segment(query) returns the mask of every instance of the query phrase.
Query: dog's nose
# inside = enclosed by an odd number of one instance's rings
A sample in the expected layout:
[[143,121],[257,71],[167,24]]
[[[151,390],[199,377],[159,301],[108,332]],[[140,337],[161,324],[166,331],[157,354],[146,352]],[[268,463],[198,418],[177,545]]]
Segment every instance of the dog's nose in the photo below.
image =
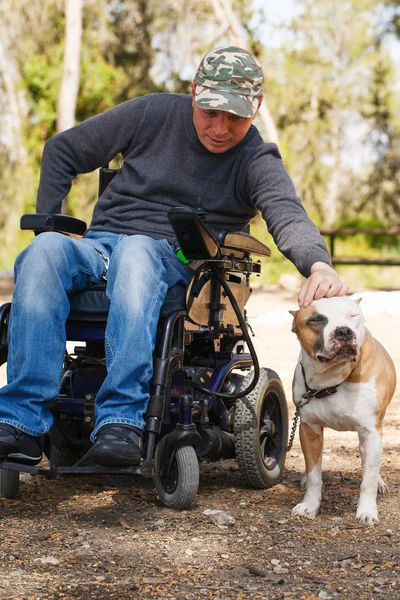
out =
[[349,327],[344,326],[336,328],[335,332],[335,336],[337,339],[345,342],[350,340],[354,335],[354,333]]

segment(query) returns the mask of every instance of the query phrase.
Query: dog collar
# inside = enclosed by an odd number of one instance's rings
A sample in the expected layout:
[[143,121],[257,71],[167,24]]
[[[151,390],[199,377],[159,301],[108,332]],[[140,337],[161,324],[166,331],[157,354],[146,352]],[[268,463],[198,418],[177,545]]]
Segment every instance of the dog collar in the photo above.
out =
[[335,394],[337,391],[338,387],[344,383],[344,381],[336,385],[324,388],[319,390],[310,388],[307,382],[306,377],[305,370],[302,362],[300,360],[300,364],[305,385],[306,391],[302,396],[298,406],[301,407],[305,405],[309,402],[314,398],[321,398]]

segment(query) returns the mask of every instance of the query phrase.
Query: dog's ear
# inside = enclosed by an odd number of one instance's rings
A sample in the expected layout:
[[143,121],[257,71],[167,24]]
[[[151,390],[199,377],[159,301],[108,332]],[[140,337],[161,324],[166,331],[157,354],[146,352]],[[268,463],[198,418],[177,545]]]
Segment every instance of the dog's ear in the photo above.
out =
[[296,316],[299,311],[300,310],[293,311],[295,310],[290,310],[288,311],[293,317],[293,319],[291,331],[294,332],[296,331]]
[[360,304],[361,300],[362,302],[362,297],[359,298],[354,301],[358,304]]

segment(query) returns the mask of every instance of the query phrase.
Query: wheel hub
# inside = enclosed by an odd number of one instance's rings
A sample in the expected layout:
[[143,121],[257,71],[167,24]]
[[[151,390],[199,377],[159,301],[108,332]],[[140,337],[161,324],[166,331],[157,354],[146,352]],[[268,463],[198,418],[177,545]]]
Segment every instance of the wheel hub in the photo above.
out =
[[264,421],[263,428],[263,432],[265,432],[269,437],[273,437],[275,434],[276,430],[275,423],[271,420],[268,419]]

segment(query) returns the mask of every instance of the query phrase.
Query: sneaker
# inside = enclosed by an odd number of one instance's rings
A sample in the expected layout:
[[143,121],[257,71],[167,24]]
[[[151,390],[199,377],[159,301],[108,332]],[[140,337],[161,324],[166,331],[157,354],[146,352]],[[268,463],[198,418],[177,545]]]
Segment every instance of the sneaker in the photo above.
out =
[[25,463],[34,465],[39,463],[42,458],[41,437],[32,436],[8,424],[0,423],[0,460],[8,459],[10,461]]
[[142,438],[142,433],[140,429],[134,428],[128,425],[109,424],[102,427],[97,434],[95,443],[90,451],[90,456],[91,462],[101,466],[136,466],[140,464],[141,460]]

